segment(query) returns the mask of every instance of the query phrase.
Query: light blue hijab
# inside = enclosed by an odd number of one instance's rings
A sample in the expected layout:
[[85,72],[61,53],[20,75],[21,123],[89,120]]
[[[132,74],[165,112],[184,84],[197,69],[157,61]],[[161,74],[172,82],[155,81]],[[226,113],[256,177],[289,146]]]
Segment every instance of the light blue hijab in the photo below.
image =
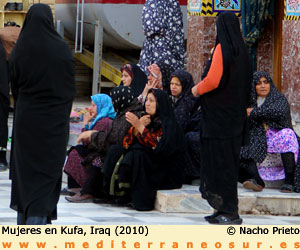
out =
[[96,104],[97,108],[97,115],[95,119],[89,127],[89,131],[90,130],[94,127],[97,122],[103,118],[108,117],[114,119],[116,116],[116,114],[114,110],[111,97],[105,94],[98,94],[91,96],[91,100]]

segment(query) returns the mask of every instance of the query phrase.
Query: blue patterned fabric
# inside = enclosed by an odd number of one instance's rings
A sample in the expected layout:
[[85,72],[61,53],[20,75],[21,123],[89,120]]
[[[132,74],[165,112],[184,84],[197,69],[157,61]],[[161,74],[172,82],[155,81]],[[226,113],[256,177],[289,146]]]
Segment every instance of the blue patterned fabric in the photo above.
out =
[[90,130],[95,126],[96,122],[105,117],[108,117],[114,119],[116,116],[116,114],[114,110],[112,102],[111,97],[105,94],[97,94],[92,96],[91,97],[92,101],[96,104],[97,108],[97,115],[95,119],[91,124],[89,127],[89,131]]
[[166,64],[171,65],[174,70],[183,68],[184,64],[184,40],[183,21],[183,17],[178,0],[146,0],[143,10],[142,16],[143,30],[145,35],[145,39],[138,64],[143,72],[147,73],[147,66],[148,66],[161,60]]

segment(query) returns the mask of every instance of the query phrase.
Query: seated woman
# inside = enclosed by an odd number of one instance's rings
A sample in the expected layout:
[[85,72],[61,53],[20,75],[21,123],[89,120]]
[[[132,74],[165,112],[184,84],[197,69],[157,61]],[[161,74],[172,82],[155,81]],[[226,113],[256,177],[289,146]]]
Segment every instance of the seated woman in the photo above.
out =
[[291,119],[289,104],[285,96],[278,91],[273,83],[271,77],[265,72],[261,71],[255,73],[253,77],[252,95],[251,102],[251,108],[247,108],[250,130],[250,143],[241,149],[241,162],[240,181],[244,183],[244,187],[256,191],[261,191],[264,186],[263,180],[271,181],[275,180],[284,179],[284,183],[279,190],[282,192],[300,192],[299,167],[299,139],[293,129]]
[[148,74],[148,78],[147,76],[148,81],[141,95],[138,96],[138,100],[142,103],[146,102],[145,101],[146,96],[149,90],[149,89],[154,88],[160,89],[169,92],[169,82],[171,73],[175,70],[171,66],[166,64],[161,60],[156,63],[150,64],[147,68]]
[[111,194],[116,195],[121,195],[128,194],[132,205],[136,210],[145,211],[153,209],[157,189],[167,189],[180,188],[183,182],[184,156],[185,146],[183,133],[176,121],[174,115],[167,93],[158,89],[150,89],[146,98],[145,107],[146,114],[139,119],[137,116],[130,112],[126,112],[126,119],[132,125],[123,141],[123,145],[126,150],[116,166],[113,180],[117,181],[111,183]]
[[182,70],[177,70],[171,74],[170,87],[170,95],[173,102],[175,116],[176,120],[183,130],[185,135],[185,138],[187,142],[186,160],[185,173],[185,183],[190,184],[194,180],[199,179],[200,175],[200,127],[202,114],[201,113],[200,102],[200,98],[195,97],[192,95],[191,88],[194,87],[194,82],[192,76],[189,72]]
[[110,93],[113,107],[117,113],[116,118],[113,120],[110,131],[96,131],[92,130],[83,132],[78,139],[78,143],[86,141],[90,142],[88,148],[87,155],[82,162],[82,164],[86,170],[88,178],[84,182],[81,190],[72,197],[66,197],[67,200],[71,202],[85,202],[89,201],[93,198],[105,198],[103,191],[103,164],[109,148],[113,145],[122,145],[123,139],[130,127],[130,125],[125,118],[125,113],[129,111],[134,113],[140,117],[142,110],[142,105],[133,97],[132,90],[126,86],[119,86],[112,89]]
[[[84,115],[82,132],[90,130],[97,131],[109,131],[114,118],[116,117],[116,113],[114,111],[111,99],[108,95],[104,94],[97,94],[92,96],[91,97],[91,105],[88,113],[87,111]],[[64,168],[64,172],[68,175],[68,189],[72,190],[62,190],[67,193],[77,191],[76,189],[82,187],[87,178],[87,174],[84,168],[81,163],[88,154],[88,149],[89,141],[83,141],[83,143],[71,148],[68,153],[68,158]]]
[[130,87],[133,93],[134,97],[137,97],[142,93],[145,86],[147,82],[147,77],[143,71],[135,64],[131,63],[132,64],[127,64],[122,67],[121,66],[122,80],[121,85]]

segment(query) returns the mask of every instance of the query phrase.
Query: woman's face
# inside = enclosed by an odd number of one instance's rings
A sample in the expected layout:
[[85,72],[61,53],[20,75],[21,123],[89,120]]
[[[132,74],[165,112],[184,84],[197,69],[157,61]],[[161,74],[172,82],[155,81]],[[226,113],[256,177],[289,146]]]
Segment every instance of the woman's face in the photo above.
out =
[[267,97],[270,91],[270,84],[265,77],[261,77],[258,83],[256,83],[256,89],[257,95],[264,98]]
[[156,100],[155,96],[151,93],[150,92],[147,96],[147,98],[145,104],[146,113],[150,115],[154,115],[156,112]]
[[90,110],[90,114],[93,118],[97,116],[97,108],[96,104],[92,101],[91,100]]
[[179,97],[182,92],[182,86],[180,81],[179,78],[175,77],[172,77],[170,83],[170,88],[172,96],[177,97]]
[[153,72],[149,72],[149,75],[147,77],[149,83],[151,84],[155,82],[158,78],[158,76]]
[[131,77],[126,70],[123,70],[122,72],[122,76],[121,80],[122,80],[124,86],[130,86],[131,82],[132,82],[132,78]]

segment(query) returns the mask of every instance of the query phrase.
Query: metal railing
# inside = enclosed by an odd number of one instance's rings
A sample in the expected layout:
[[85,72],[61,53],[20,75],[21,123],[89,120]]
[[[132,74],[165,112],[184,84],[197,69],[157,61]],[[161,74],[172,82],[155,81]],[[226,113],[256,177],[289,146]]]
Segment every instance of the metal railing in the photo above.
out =
[[[83,33],[84,15],[84,0],[81,0],[81,8],[80,7],[80,0],[77,0],[77,7],[76,24],[75,41],[75,53],[82,53],[83,45]],[[80,39],[78,39],[79,33],[79,26],[80,28]],[[81,11],[79,10],[81,9]],[[78,45],[79,42],[79,46]],[[79,47],[79,49],[77,48]]]

